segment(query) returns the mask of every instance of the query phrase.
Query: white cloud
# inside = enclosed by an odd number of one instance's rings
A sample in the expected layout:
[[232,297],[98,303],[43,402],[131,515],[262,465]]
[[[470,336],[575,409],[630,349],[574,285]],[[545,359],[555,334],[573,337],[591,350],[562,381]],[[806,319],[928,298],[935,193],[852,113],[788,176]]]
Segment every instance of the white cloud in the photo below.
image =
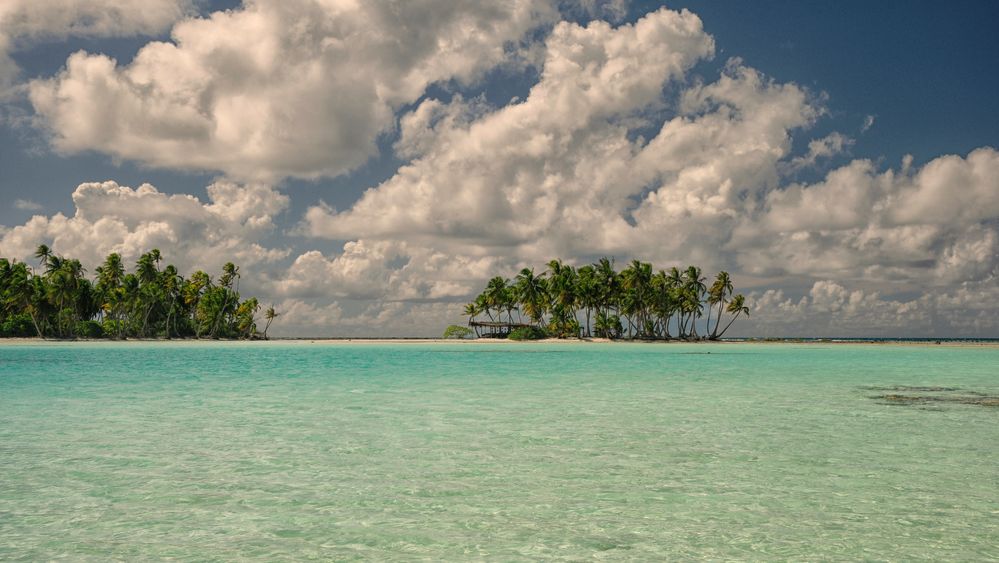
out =
[[809,142],[807,154],[792,159],[786,167],[786,171],[792,173],[804,169],[813,167],[821,160],[827,159],[843,152],[854,144],[854,140],[837,132],[833,132],[825,137],[813,140]]
[[877,116],[871,115],[866,115],[863,123],[861,127],[861,133],[866,133],[874,124]]
[[20,72],[10,55],[13,50],[47,41],[63,40],[69,37],[121,37],[141,35],[156,35],[166,30],[176,21],[193,12],[194,7],[191,0],[4,0],[0,5],[0,100],[4,91],[15,83]]
[[395,109],[418,100],[431,83],[453,80],[468,82],[511,58],[511,51],[528,31],[553,19],[556,13],[546,2],[456,3],[446,0],[395,3],[382,1],[353,2],[345,0],[253,0],[239,10],[213,13],[209,19],[185,19],[172,29],[172,42],[150,42],[126,67],[106,56],[79,52],[70,57],[63,72],[50,79],[32,81],[30,98],[35,108],[52,133],[52,146],[65,153],[93,150],[165,168],[219,170],[234,178],[274,180],[290,176],[309,178],[338,175],[357,167],[375,154],[377,137],[395,128]]
[[416,301],[461,300],[477,289],[481,280],[492,275],[503,262],[493,257],[471,257],[450,255],[421,246],[412,245],[399,241],[371,241],[363,240],[347,242],[339,255],[328,258],[318,251],[308,251],[298,256],[289,268],[273,281],[269,291],[278,296],[305,298],[377,299],[383,301]]
[[896,280],[920,286],[952,284],[957,281],[977,281],[994,274],[999,266],[999,153],[989,147],[972,151],[967,157],[945,156],[932,160],[916,172],[906,164],[901,171],[878,172],[870,161],[858,160],[830,172],[823,182],[808,186],[796,185],[767,193],[761,214],[741,217],[736,236],[746,270],[773,275],[800,274],[875,281]]
[[288,207],[288,197],[269,187],[260,185],[236,186],[225,181],[208,186],[209,202],[205,203],[191,195],[167,195],[147,183],[135,189],[108,182],[81,184],[72,194],[76,212],[71,218],[59,213],[52,216],[36,215],[24,224],[7,229],[0,234],[0,256],[31,262],[36,245],[47,243],[56,253],[78,258],[91,270],[111,252],[119,252],[127,263],[133,263],[142,252],[159,247],[167,261],[175,264],[186,273],[198,268],[214,273],[225,262],[230,260],[244,266],[253,267],[270,263],[287,256],[289,250],[264,247],[261,241],[274,230],[273,217]]
[[993,278],[980,282],[965,282],[955,289],[933,290],[909,299],[884,298],[877,292],[849,288],[833,280],[819,280],[799,299],[787,298],[783,290],[769,290],[749,294],[747,304],[751,310],[750,318],[734,326],[740,333],[770,336],[814,336],[925,337],[944,336],[985,337],[999,335],[999,284]]
[[[389,238],[404,236],[441,250],[455,247],[472,256],[487,248],[520,247],[523,257],[540,256],[551,249],[528,249],[544,239],[553,247],[572,242],[571,230],[615,222],[627,226],[615,209],[641,188],[642,178],[625,173],[640,147],[628,140],[628,123],[643,110],[659,103],[663,84],[679,79],[690,66],[712,53],[713,43],[694,14],[660,10],[631,25],[614,28],[601,21],[585,27],[562,22],[550,34],[541,80],[524,100],[474,119],[439,119],[431,129],[426,114],[461,115],[465,107],[447,108],[431,100],[403,118],[404,137],[420,157],[379,187],[368,191],[349,211],[339,212],[314,206],[306,215],[306,231],[313,235],[334,238],[366,237]],[[560,240],[548,240],[547,234],[558,235]],[[601,246],[600,240],[591,240],[591,246]]]
[[43,209],[43,206],[34,201],[22,199],[15,199],[13,203],[14,208],[21,210],[30,211],[38,211]]

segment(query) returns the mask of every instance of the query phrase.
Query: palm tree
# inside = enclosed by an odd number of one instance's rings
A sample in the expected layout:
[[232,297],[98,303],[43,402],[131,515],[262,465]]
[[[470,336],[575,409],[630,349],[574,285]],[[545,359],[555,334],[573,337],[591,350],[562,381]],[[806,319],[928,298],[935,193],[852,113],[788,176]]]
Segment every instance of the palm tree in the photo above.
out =
[[736,319],[742,314],[744,314],[748,317],[750,312],[749,308],[745,304],[745,299],[742,293],[734,296],[726,308],[727,312],[732,313],[733,317],[722,331],[722,332],[715,337],[712,337],[712,340],[720,339]]
[[568,335],[579,336],[578,323],[576,316],[577,297],[576,293],[577,283],[577,275],[575,270],[572,266],[563,264],[560,260],[553,260],[549,262],[548,279],[548,294],[550,301],[550,310],[552,314],[551,324],[554,331],[560,338]]
[[470,326],[474,321],[476,316],[481,313],[481,312],[476,302],[473,301],[466,304],[464,308],[464,314],[468,315],[468,325]]
[[160,285],[160,273],[157,267],[159,260],[159,253],[158,249],[153,250],[140,256],[136,266],[136,275],[140,284],[139,298],[143,309],[141,330],[139,334],[143,337],[148,337],[149,318],[155,308],[165,296]]
[[[710,336],[715,338],[720,324],[723,306],[727,303],[727,299],[732,293],[734,289],[730,276],[727,271],[721,271],[716,275],[716,279],[709,290],[708,297],[709,308],[708,311],[708,318],[706,330],[710,330]],[[713,330],[710,329],[711,306],[718,305],[718,313]]]
[[623,328],[619,316],[607,313],[606,311],[598,311],[595,321],[595,331],[598,336],[612,339],[620,336]]
[[632,329],[632,337],[648,335],[648,308],[651,303],[652,275],[652,267],[650,263],[645,263],[635,259],[626,269],[621,272],[623,289],[622,311],[626,316]]
[[621,280],[619,274],[615,271],[613,260],[606,257],[601,257],[595,265],[594,263],[596,280],[600,287],[598,308],[600,312],[607,314],[610,308],[618,306],[620,299]]
[[40,260],[38,265],[43,266],[48,263],[48,259],[52,254],[50,248],[44,244],[40,244],[37,248],[34,256]]
[[72,299],[73,291],[68,273],[63,270],[58,270],[48,277],[47,298],[52,305],[56,306],[57,312],[57,322],[56,326],[57,334],[60,338],[64,336],[64,323],[66,319],[62,312],[64,310],[66,301]]
[[668,275],[664,270],[660,270],[653,276],[652,283],[652,312],[656,315],[655,331],[656,335],[661,334],[664,339],[668,340],[672,337],[669,328],[670,319],[678,307],[675,292]]
[[123,334],[121,319],[121,310],[123,302],[119,291],[124,273],[124,266],[119,253],[111,253],[106,258],[105,262],[97,268],[97,291],[99,298],[102,302],[102,308],[108,319],[112,321],[114,336],[120,338]]
[[683,275],[684,281],[683,285],[685,292],[684,296],[686,301],[684,309],[689,325],[687,333],[691,336],[697,338],[696,319],[702,315],[703,308],[700,304],[704,293],[706,289],[704,282],[705,278],[701,274],[701,268],[694,266],[688,266]]
[[[231,262],[227,262],[223,267],[223,274],[220,278],[220,286],[216,289],[221,289],[221,303],[217,310],[214,322],[210,332],[211,338],[217,338],[223,318],[229,315],[231,307],[229,301],[232,285],[234,281],[238,284],[239,274],[239,268]],[[234,295],[236,303],[239,299],[238,289]]]
[[512,317],[510,313],[512,309],[507,287],[507,280],[500,276],[495,276],[488,283],[484,293],[484,299],[485,303],[489,309],[497,311],[499,313],[506,309],[510,322],[512,322]]
[[266,341],[268,339],[267,334],[269,327],[275,318],[281,314],[276,312],[274,306],[272,305],[265,310],[264,316],[266,320],[265,328],[263,333],[263,337]]
[[235,315],[236,319],[236,329],[241,338],[251,338],[256,331],[256,326],[254,318],[255,313],[259,310],[259,304],[257,298],[250,298],[240,304],[236,309]]
[[546,311],[547,295],[547,288],[542,276],[535,276],[533,269],[525,268],[516,276],[515,285],[515,296],[534,325],[539,326],[542,322]]
[[43,332],[39,326],[38,287],[33,281],[32,276],[26,264],[17,261],[11,266],[5,299],[8,304],[28,313],[39,338],[44,338]]
[[593,265],[585,265],[578,269],[576,293],[578,298],[579,305],[585,309],[585,334],[587,337],[591,336],[590,325],[591,312],[595,309],[599,308],[601,301],[601,288],[598,280],[596,267]]

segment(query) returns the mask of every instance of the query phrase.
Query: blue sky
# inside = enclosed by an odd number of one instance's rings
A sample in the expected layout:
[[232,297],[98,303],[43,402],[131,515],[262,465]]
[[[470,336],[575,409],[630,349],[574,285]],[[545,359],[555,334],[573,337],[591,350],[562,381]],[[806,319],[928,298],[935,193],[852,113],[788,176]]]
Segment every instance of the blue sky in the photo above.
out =
[[[678,242],[666,249],[634,247],[634,254],[663,266],[694,260],[733,271],[761,312],[749,333],[782,334],[805,327],[818,333],[998,334],[980,300],[996,290],[996,216],[987,203],[970,215],[964,208],[999,198],[994,180],[956,169],[992,170],[994,152],[971,153],[999,146],[999,73],[995,72],[999,7],[995,2],[815,3],[775,2],[683,2],[664,4],[670,10],[688,9],[700,19],[706,43],[675,47],[687,57],[680,75],[663,70],[661,95],[656,100],[628,99],[629,107],[581,133],[563,121],[552,132],[580,143],[612,139],[606,127],[623,126],[636,151],[672,120],[705,118],[720,98],[686,114],[680,100],[734,75],[750,88],[745,68],[773,85],[790,85],[805,97],[795,115],[745,128],[778,154],[729,172],[707,161],[703,169],[732,180],[743,197],[763,202],[754,208],[712,209],[690,229],[727,230],[714,256],[706,242]],[[334,121],[263,150],[230,160],[227,146],[181,139],[190,146],[170,155],[161,133],[148,134],[150,127],[191,125],[122,117],[104,132],[73,120],[94,100],[46,101],[42,92],[62,93],[80,77],[65,74],[72,53],[105,54],[117,61],[116,78],[151,41],[171,41],[171,31],[226,8],[234,16],[227,27],[202,25],[198,37],[222,37],[251,19],[279,18],[266,1],[250,5],[162,0],[162,17],[129,15],[126,1],[107,23],[94,16],[105,0],[79,1],[77,23],[71,13],[40,32],[16,1],[0,15],[0,37],[8,37],[7,53],[19,69],[0,110],[0,237],[0,251],[17,255],[29,231],[58,244],[62,226],[26,227],[32,216],[74,215],[78,208],[71,196],[81,183],[110,181],[133,188],[149,182],[160,194],[190,194],[208,203],[206,187],[221,181],[240,194],[262,189],[265,230],[226,230],[226,237],[246,240],[248,256],[272,253],[253,267],[261,274],[249,287],[313,320],[289,331],[351,333],[374,325],[380,334],[403,334],[413,325],[378,324],[380,318],[422,315],[436,323],[450,317],[489,266],[512,273],[519,264],[541,264],[538,244],[467,233],[469,227],[404,215],[421,203],[406,200],[420,184],[443,192],[426,197],[462,198],[460,186],[449,187],[436,160],[465,163],[467,178],[478,178],[474,155],[445,153],[444,141],[474,125],[504,127],[506,115],[538,87],[555,47],[551,30],[606,19],[612,32],[578,39],[611,45],[613,32],[661,14],[666,27],[682,20],[657,2],[595,3],[526,4],[536,14],[469,8],[469,18],[495,18],[497,37],[474,37],[466,60],[448,60],[440,53],[381,61],[378,41],[350,52],[379,69],[433,68],[407,85],[379,78],[378,88],[394,88],[382,106],[364,107],[362,89],[345,93],[333,78],[282,108],[278,99],[259,101],[277,116],[264,134],[308,124],[309,111]],[[660,191],[641,216],[627,218],[632,226],[659,224],[657,217],[698,215],[663,202],[681,192],[717,206],[703,187],[684,184],[684,168],[655,171],[629,198]],[[820,229],[793,222],[796,202],[868,201],[873,208],[894,206],[895,211],[860,217],[856,209],[830,210],[824,216],[850,217]],[[571,261],[607,254],[629,259],[625,241],[657,233],[653,230],[600,241],[544,245]],[[512,179],[603,158],[614,161],[613,153],[587,152],[541,156],[536,163],[502,162]],[[176,242],[198,234],[169,223],[173,236],[138,236],[156,217],[129,216],[118,249],[140,240]],[[563,223],[593,206],[572,207],[577,196],[554,187],[536,201],[551,199]],[[422,107],[431,118],[421,125],[420,149],[407,154],[404,122]],[[557,241],[589,238],[540,226],[543,216],[509,224]],[[189,266],[212,268],[212,253],[177,242],[175,250]],[[357,269],[359,276],[322,289],[307,280],[335,268]],[[465,266],[450,282],[424,263],[437,252]],[[960,196],[948,216],[932,213],[941,181]],[[738,153],[725,138],[710,137],[701,152],[717,151],[720,163]],[[740,255],[738,237],[758,245],[740,253],[752,255],[760,245],[783,252],[759,257],[756,267]],[[483,173],[492,190],[515,199],[517,183]],[[454,30],[430,12],[424,33],[446,36]],[[320,34],[369,16],[331,17]],[[384,31],[403,43],[420,35],[388,24]],[[326,61],[328,74],[365,70]],[[282,80],[280,71],[263,70],[257,83]],[[355,142],[373,147],[364,154],[342,156]],[[725,100],[741,112],[750,107],[749,97]],[[788,106],[773,93],[772,106],[751,106],[757,111]],[[289,5],[305,14],[316,7],[304,0]],[[255,47],[225,36],[232,51]],[[400,173],[415,161],[419,182]],[[374,112],[368,121],[341,106]],[[871,324],[871,310],[894,320]],[[114,206],[98,211],[114,218],[124,212]],[[590,195],[611,187],[580,185]],[[200,63],[219,55],[199,50]],[[160,77],[153,87],[172,91]],[[256,215],[233,216],[242,225]],[[629,211],[605,209],[607,218]],[[273,88],[281,96],[296,86]],[[373,227],[384,215],[391,224]],[[937,160],[955,154],[961,162]]]

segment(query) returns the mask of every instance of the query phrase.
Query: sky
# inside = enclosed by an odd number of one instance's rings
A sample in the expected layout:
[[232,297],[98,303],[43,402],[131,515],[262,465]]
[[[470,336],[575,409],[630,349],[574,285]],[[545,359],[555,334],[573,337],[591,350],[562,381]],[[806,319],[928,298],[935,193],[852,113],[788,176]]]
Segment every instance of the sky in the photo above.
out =
[[752,310],[729,334],[747,336],[866,336],[999,337],[999,41],[996,2],[683,2],[511,0],[507,2],[292,0],[5,0],[0,3],[0,256],[29,261],[40,242],[93,268],[111,251],[131,262],[153,247],[187,273],[199,268],[215,274],[230,259],[242,268],[241,290],[283,313],[270,332],[287,336],[434,336],[465,319],[461,308],[495,275],[509,276],[557,257],[578,266],[608,255],[621,266],[635,257],[663,268],[696,264],[709,274],[726,269]]

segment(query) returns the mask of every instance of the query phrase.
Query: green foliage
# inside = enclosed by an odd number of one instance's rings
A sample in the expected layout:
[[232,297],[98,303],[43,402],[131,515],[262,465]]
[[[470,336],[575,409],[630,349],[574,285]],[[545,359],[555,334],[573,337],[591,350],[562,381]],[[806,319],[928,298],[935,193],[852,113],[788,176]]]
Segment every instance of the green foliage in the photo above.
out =
[[466,339],[474,336],[474,332],[467,327],[456,325],[450,325],[444,330],[442,337],[444,339]]
[[[728,272],[719,272],[709,288],[700,268],[693,266],[656,270],[651,263],[633,260],[621,272],[615,271],[613,260],[602,258],[595,263],[576,267],[559,260],[551,260],[543,272],[537,274],[533,268],[524,268],[511,280],[498,276],[491,278],[483,292],[464,308],[472,325],[479,315],[485,315],[489,322],[473,326],[482,327],[482,337],[502,336],[507,328],[529,321],[539,331],[558,338],[570,338],[594,335],[607,338],[672,339],[719,339],[738,317],[750,315],[743,295],[734,295],[733,284]],[[519,335],[534,331],[514,330]]]
[[595,322],[595,333],[598,337],[613,339],[621,337],[623,330],[623,326],[619,316],[602,311],[597,314]]
[[102,338],[104,335],[104,330],[101,324],[94,320],[85,320],[77,323],[75,330],[77,336],[83,338]]
[[533,327],[519,327],[511,331],[508,337],[511,340],[519,341],[544,339],[548,337],[548,333],[544,330],[540,328],[531,326]]
[[29,337],[36,336],[36,332],[30,316],[26,313],[17,313],[6,318],[0,325],[0,336],[5,337]]
[[[0,258],[0,336],[21,336],[107,338],[207,337],[216,338],[252,338],[257,336],[255,317],[260,308],[256,299],[241,300],[238,288],[240,276],[239,268],[232,263],[225,263],[216,283],[207,273],[197,271],[186,280],[172,264],[160,269],[161,255],[157,248],[140,255],[133,272],[127,272],[120,254],[112,253],[95,269],[93,279],[88,278],[81,261],[56,255],[47,245],[40,245],[35,253],[38,263],[37,267]],[[271,309],[270,321],[278,314]]]
[[102,334],[109,336],[118,335],[123,333],[124,322],[110,319],[105,319],[101,322]]

